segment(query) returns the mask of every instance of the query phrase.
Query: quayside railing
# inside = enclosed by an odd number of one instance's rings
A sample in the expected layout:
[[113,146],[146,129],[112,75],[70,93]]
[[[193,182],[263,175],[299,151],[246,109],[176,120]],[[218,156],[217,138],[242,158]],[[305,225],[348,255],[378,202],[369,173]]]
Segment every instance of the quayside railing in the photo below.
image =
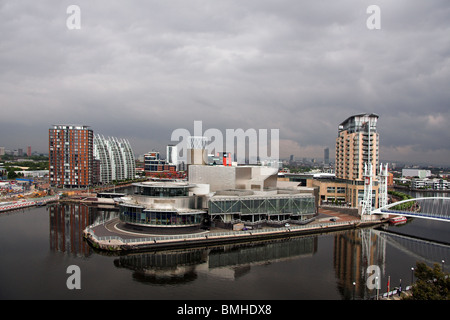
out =
[[[193,239],[204,239],[225,237],[232,236],[234,237],[239,236],[263,234],[268,234],[283,231],[288,232],[292,230],[300,230],[311,229],[312,225],[299,225],[277,228],[271,228],[240,231],[209,232],[190,234],[156,236],[135,238],[129,238],[125,239],[119,236],[97,236],[92,228],[102,223],[97,223],[86,228],[86,232],[90,234],[95,239],[98,241],[102,241],[117,240],[125,244],[145,242],[171,241]],[[337,221],[335,222],[328,222],[325,224],[318,223],[313,225],[319,227],[328,226],[338,226],[353,225],[358,222],[350,221],[341,222]]]

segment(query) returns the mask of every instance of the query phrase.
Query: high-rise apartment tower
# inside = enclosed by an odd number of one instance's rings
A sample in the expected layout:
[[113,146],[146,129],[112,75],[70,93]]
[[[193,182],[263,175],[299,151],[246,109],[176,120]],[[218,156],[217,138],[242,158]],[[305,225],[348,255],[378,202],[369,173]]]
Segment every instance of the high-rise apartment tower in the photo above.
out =
[[377,132],[377,126],[378,115],[374,114],[360,114],[349,117],[339,125],[338,134],[336,141],[336,178],[355,181],[364,181],[364,165],[370,161],[372,164],[373,176],[376,177],[376,173],[379,163],[379,154],[378,150],[379,142],[379,136]]
[[81,188],[89,186],[93,184],[93,132],[88,126],[78,125],[53,125],[49,130],[49,183],[53,186],[69,188]]
[[[377,171],[379,164],[379,136],[377,132],[377,125],[378,115],[374,114],[358,114],[348,118],[339,125],[338,132],[338,136],[336,140],[336,164],[335,171],[337,179],[345,183],[346,200],[351,206],[356,207],[361,205],[361,201],[365,198],[372,203],[372,207],[377,207],[378,190]],[[370,188],[366,187],[370,184]],[[365,191],[368,195],[364,195]]]

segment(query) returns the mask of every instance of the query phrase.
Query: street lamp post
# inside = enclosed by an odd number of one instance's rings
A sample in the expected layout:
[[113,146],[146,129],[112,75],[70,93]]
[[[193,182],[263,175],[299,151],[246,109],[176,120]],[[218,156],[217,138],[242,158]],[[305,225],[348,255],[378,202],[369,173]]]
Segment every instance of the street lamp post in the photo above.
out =
[[355,288],[356,284],[357,283],[353,282],[353,300],[355,300]]
[[411,267],[411,287],[413,285],[414,279],[414,267]]

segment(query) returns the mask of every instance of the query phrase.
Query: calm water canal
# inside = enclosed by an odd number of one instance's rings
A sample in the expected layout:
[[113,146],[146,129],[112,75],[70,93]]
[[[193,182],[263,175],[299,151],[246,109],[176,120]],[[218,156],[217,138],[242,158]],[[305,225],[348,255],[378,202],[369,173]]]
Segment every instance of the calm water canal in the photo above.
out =
[[[303,300],[314,299],[325,300],[368,299],[377,292],[367,287],[368,276],[367,267],[372,264],[380,268],[381,284],[380,292],[385,292],[389,276],[391,288],[399,285],[401,280],[403,288],[412,282],[411,268],[420,260],[429,263],[444,263],[444,268],[448,273],[450,263],[449,246],[436,246],[370,229],[347,231],[266,242],[177,251],[146,252],[119,256],[94,252],[83,240],[81,235],[84,228],[95,221],[111,217],[118,212],[80,205],[53,205],[0,214],[0,299],[196,299],[205,300],[240,299]],[[450,243],[449,223],[416,219],[406,225],[388,229],[410,235]],[[66,283],[69,276],[66,268],[71,265],[77,265],[81,271],[81,290],[68,290]]]

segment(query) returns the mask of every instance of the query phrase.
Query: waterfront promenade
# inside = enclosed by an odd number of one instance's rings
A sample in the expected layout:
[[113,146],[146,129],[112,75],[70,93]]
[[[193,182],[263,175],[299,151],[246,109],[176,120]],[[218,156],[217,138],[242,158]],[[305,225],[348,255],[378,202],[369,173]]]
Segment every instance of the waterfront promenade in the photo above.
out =
[[314,221],[304,225],[293,225],[274,228],[275,227],[266,227],[259,229],[238,231],[234,231],[226,229],[212,228],[210,230],[194,229],[183,229],[183,231],[172,229],[159,228],[157,229],[133,228],[123,223],[117,218],[91,226],[85,229],[84,234],[85,239],[94,247],[101,250],[112,251],[125,251],[175,248],[245,241],[252,241],[269,239],[274,238],[298,236],[309,234],[351,229],[353,228],[374,226],[383,223],[379,220],[361,221],[359,218],[349,215],[324,209],[319,209],[319,214]]
[[52,196],[48,196],[36,198],[29,198],[15,201],[5,202],[0,202],[0,213],[3,212],[16,210],[18,209],[22,209],[35,206],[44,205],[49,204],[47,203],[55,202],[59,200],[59,196],[57,195],[50,195]]

